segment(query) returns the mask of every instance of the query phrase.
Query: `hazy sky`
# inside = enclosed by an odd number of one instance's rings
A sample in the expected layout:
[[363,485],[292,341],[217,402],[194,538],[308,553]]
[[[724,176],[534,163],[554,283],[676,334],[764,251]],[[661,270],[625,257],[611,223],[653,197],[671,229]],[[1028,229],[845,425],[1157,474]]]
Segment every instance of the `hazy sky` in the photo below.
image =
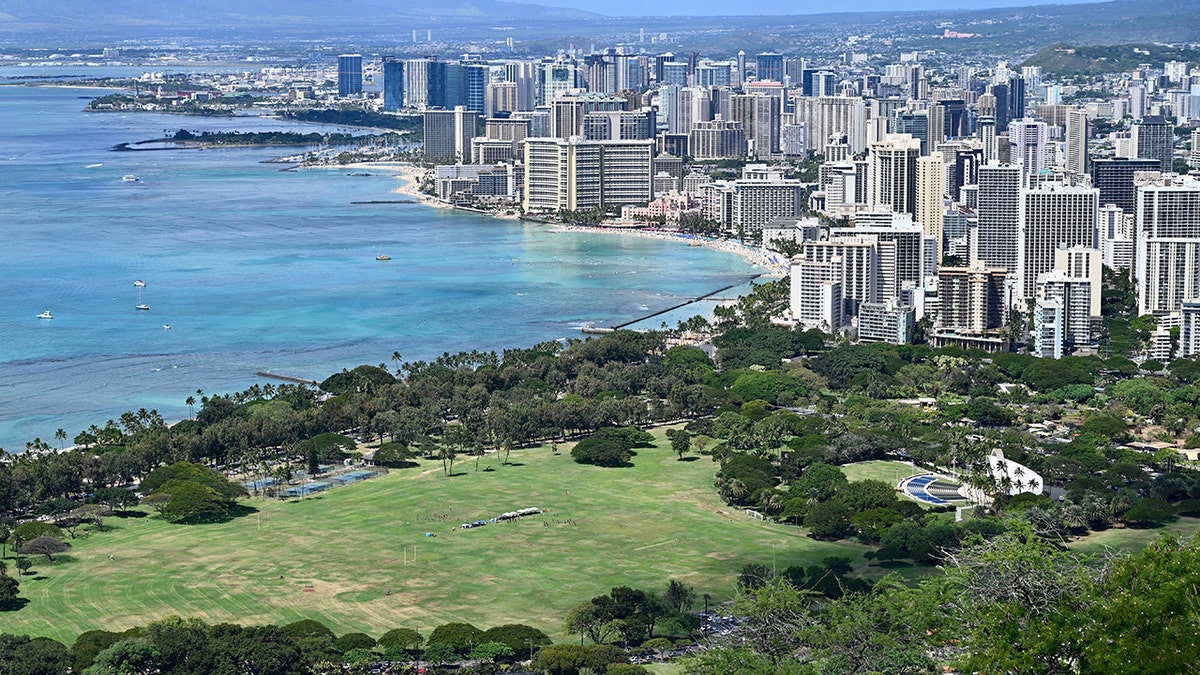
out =
[[818,0],[759,0],[755,2],[741,2],[731,0],[527,0],[534,4],[562,7],[572,7],[612,16],[683,15],[788,15],[833,12],[970,8],[1003,7],[1054,4],[1074,4],[1080,2],[1091,2],[1096,0],[899,0],[842,0],[838,1]]

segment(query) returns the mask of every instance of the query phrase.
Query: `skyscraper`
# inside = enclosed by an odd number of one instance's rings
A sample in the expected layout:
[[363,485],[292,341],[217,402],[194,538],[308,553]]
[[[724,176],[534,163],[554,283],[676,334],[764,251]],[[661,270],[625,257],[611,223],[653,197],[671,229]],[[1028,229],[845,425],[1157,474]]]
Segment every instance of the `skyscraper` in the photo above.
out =
[[1020,285],[1017,289],[1018,298],[1031,299],[1036,298],[1038,277],[1054,268],[1056,251],[1063,245],[1093,247],[1098,206],[1098,189],[1064,185],[1060,183],[1044,183],[1036,187],[1020,190],[1020,219],[1018,272]]
[[871,179],[868,203],[873,207],[887,205],[892,212],[916,214],[917,160],[920,155],[920,141],[907,134],[888,134],[883,141],[872,144],[869,158]]
[[1020,221],[1019,191],[1022,185],[1021,168],[1011,165],[990,164],[979,167],[978,196],[978,254],[978,258],[991,268],[1003,268],[1013,275],[1017,272],[1017,249]]
[[1159,171],[1161,164],[1155,159],[1133,159],[1121,157],[1095,159],[1092,164],[1092,184],[1100,190],[1100,204],[1116,204],[1127,214],[1134,214],[1137,196],[1137,189],[1134,183],[1134,177],[1137,172]]
[[432,161],[469,162],[471,155],[471,140],[477,133],[479,121],[478,113],[469,110],[464,106],[457,106],[452,110],[427,110],[424,114],[424,148],[426,159]]
[[917,195],[915,220],[921,224],[925,235],[935,238],[937,244],[937,259],[941,261],[943,246],[943,228],[944,196],[946,191],[945,178],[946,172],[942,153],[934,151],[928,157],[922,157],[917,160]]
[[783,55],[775,53],[761,53],[756,55],[757,69],[757,79],[760,81],[770,81],[783,82],[784,70]]
[[362,94],[362,56],[358,54],[346,54],[338,56],[338,97],[356,96]]
[[1139,314],[1163,315],[1178,311],[1184,301],[1200,298],[1200,182],[1189,177],[1160,180],[1138,188],[1134,266],[1134,274],[1138,287]]
[[1160,164],[1163,173],[1172,171],[1174,143],[1174,127],[1168,123],[1163,116],[1147,116],[1135,122],[1132,128],[1132,139],[1138,158],[1157,160]]
[[762,159],[773,157],[779,153],[780,125],[780,99],[774,96],[747,94],[745,95],[734,95],[731,99],[734,121],[741,121],[746,134],[749,155]]
[[1068,110],[1066,122],[1066,156],[1063,164],[1068,170],[1078,174],[1086,173],[1088,166],[1088,142],[1090,135],[1090,121],[1085,110],[1078,108]]
[[1009,141],[1011,145],[1010,154],[1010,161],[1022,164],[1024,173],[1028,176],[1038,174],[1046,165],[1045,159],[1048,136],[1047,123],[1029,118],[1011,120],[1008,126]]
[[389,111],[399,110],[404,107],[404,73],[405,65],[403,61],[385,56],[383,63],[382,71],[383,77],[383,109]]

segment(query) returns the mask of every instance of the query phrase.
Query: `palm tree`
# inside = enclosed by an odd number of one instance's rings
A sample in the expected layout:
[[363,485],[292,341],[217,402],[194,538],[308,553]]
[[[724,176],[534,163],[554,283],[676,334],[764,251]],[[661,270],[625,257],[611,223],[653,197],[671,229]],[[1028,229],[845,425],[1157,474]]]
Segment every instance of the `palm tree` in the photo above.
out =
[[401,365],[402,363],[402,356],[398,351],[394,351],[391,356],[391,360],[397,365],[395,366],[397,375],[400,375],[402,371]]
[[63,428],[59,428],[55,433],[55,438],[59,441],[60,445],[60,452],[64,446],[64,442],[67,438],[67,432]]
[[196,400],[194,396],[189,395],[185,400],[185,404],[189,407],[189,417],[194,417],[194,405]]

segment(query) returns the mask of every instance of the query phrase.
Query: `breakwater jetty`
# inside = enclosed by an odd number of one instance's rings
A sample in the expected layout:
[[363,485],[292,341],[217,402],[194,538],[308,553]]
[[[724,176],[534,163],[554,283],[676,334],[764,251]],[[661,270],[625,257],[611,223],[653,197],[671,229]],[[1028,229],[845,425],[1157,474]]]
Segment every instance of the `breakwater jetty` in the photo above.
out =
[[725,286],[705,294],[687,300],[658,311],[609,327],[587,324],[580,331],[586,334],[606,334],[679,309],[703,300],[711,299],[723,292],[757,279],[765,275],[765,273],[750,277],[745,280]]

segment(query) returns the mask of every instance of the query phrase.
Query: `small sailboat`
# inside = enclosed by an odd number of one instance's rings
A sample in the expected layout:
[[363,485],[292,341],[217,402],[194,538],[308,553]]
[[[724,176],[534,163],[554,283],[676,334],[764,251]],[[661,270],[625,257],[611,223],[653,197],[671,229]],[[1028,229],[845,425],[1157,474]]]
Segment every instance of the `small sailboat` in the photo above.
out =
[[144,281],[140,280],[136,280],[133,283],[134,286],[139,288],[143,288],[147,285]]
[[169,330],[171,329],[171,325],[169,324],[163,324],[162,326],[163,330]]
[[127,174],[122,177],[121,181],[126,182],[140,182],[140,178],[134,174]]
[[46,310],[41,313],[37,315],[37,318],[42,319],[52,319],[54,318],[50,310]]
[[390,261],[392,257],[383,252],[383,247],[381,244],[379,255],[375,256],[377,261]]

